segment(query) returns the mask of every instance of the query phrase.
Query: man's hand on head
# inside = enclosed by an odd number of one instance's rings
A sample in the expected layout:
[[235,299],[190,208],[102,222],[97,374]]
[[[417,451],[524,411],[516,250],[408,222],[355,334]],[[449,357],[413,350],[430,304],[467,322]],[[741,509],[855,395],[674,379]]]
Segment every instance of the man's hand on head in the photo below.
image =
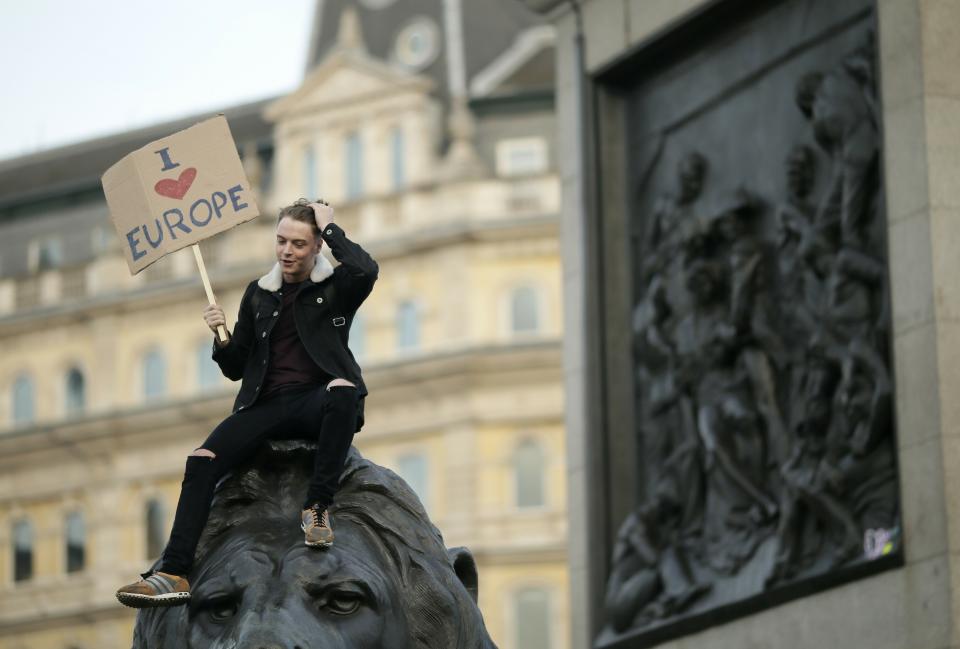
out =
[[318,199],[318,201],[310,203],[309,205],[313,210],[317,226],[322,232],[329,223],[333,222],[334,216],[334,210],[327,202],[322,199]]

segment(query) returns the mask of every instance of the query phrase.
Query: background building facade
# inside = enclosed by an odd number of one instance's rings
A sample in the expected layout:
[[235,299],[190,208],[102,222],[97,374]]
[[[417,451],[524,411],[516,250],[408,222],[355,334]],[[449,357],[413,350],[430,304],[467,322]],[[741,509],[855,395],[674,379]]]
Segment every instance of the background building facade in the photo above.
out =
[[[365,456],[396,471],[414,487],[449,546],[467,545],[479,562],[481,607],[491,635],[502,648],[569,647],[563,414],[561,250],[559,244],[559,187],[553,104],[553,29],[514,3],[406,2],[328,2],[319,3],[310,59],[302,86],[286,97],[225,110],[264,216],[201,245],[218,299],[232,320],[247,282],[270,268],[276,209],[300,196],[328,198],[336,208],[336,220],[380,262],[380,280],[354,321],[349,340],[370,389],[364,428],[355,443]],[[129,647],[134,613],[117,605],[112,592],[148,566],[162,551],[175,507],[185,458],[229,410],[235,390],[209,359],[211,336],[200,318],[204,297],[190,253],[182,250],[132,278],[126,270],[99,186],[99,174],[127,152],[203,118],[197,117],[0,163],[0,552],[0,648]]]

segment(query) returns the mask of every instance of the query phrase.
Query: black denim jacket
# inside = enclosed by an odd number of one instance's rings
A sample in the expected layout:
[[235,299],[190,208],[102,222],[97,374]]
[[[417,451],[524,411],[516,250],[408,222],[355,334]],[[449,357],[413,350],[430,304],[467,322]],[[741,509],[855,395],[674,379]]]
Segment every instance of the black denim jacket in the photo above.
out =
[[[360,393],[357,431],[362,427],[364,399],[368,393],[358,364],[348,346],[349,330],[357,310],[371,292],[380,268],[370,255],[357,244],[349,240],[338,225],[331,223],[319,234],[340,264],[322,281],[309,283],[300,290],[293,307],[297,330],[310,357],[325,372],[333,376],[347,379],[358,386]],[[249,408],[256,403],[268,367],[270,333],[277,320],[282,302],[277,281],[275,290],[263,286],[268,283],[269,274],[249,284],[242,298],[237,321],[229,343],[222,347],[214,345],[213,358],[228,379],[242,381],[234,406],[234,412]]]

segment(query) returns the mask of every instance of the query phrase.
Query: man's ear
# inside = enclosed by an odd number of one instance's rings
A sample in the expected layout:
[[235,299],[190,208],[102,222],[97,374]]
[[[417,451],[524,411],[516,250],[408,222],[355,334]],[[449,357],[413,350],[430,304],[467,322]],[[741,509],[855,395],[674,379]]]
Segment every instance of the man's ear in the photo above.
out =
[[478,574],[476,564],[471,552],[465,547],[455,547],[447,550],[450,561],[457,576],[468,592],[475,604],[478,600]]

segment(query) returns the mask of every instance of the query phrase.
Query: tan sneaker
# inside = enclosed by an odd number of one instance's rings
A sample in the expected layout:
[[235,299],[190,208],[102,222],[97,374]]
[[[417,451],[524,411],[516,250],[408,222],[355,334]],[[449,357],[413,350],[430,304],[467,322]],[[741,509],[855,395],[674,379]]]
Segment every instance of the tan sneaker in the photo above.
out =
[[333,530],[330,525],[328,512],[327,509],[321,509],[319,505],[315,505],[302,511],[301,522],[301,528],[305,534],[305,545],[313,547],[328,547],[332,545],[334,538]]
[[117,599],[124,605],[134,608],[165,607],[186,604],[190,598],[190,587],[186,578],[161,572],[144,573],[144,578],[139,581],[121,588],[116,593]]

